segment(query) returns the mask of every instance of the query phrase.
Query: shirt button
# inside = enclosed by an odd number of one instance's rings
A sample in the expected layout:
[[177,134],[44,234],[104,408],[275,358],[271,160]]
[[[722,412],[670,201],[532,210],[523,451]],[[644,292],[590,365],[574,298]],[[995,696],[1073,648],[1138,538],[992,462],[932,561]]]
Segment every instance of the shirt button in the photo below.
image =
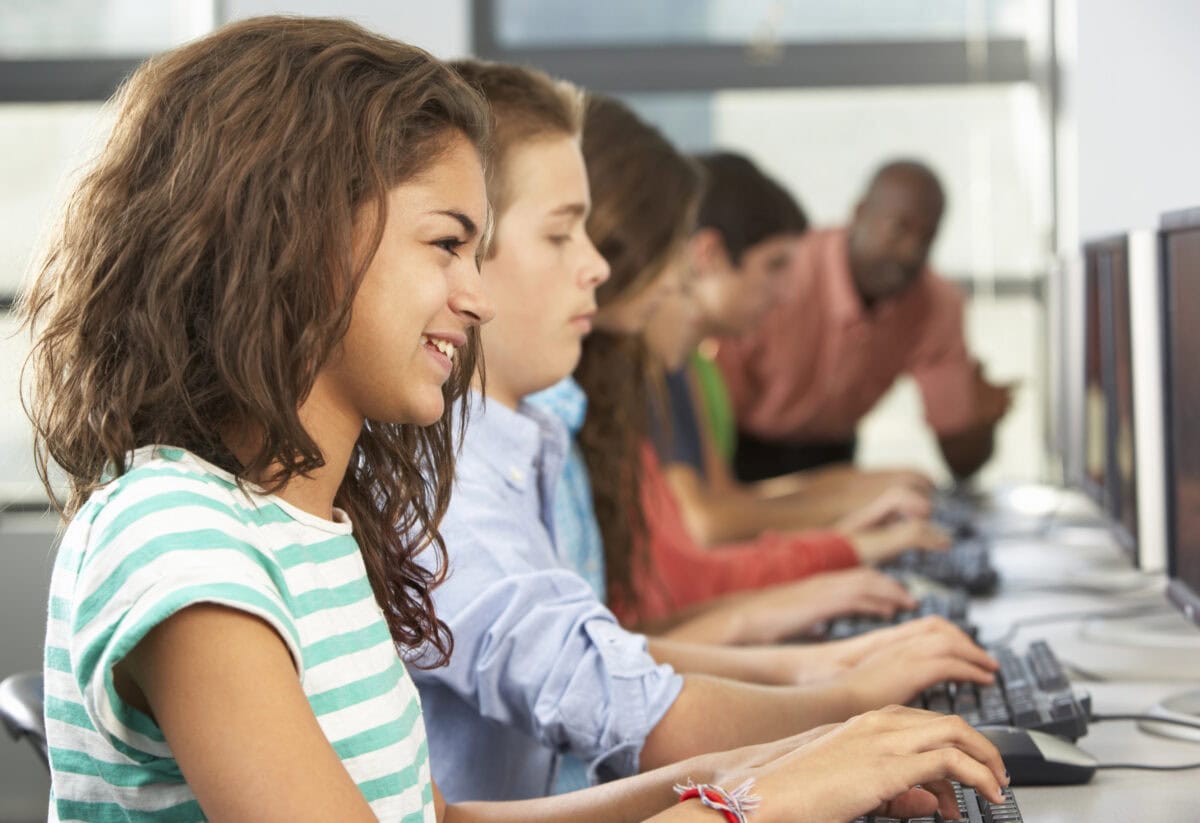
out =
[[510,471],[510,477],[514,482],[518,483],[522,483],[524,479],[524,474],[521,470],[513,467]]

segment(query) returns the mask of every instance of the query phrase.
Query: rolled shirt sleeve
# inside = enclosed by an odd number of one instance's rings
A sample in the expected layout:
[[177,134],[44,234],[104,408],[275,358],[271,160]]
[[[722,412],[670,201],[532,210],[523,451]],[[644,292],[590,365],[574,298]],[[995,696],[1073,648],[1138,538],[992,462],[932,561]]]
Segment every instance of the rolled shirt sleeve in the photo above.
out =
[[[453,631],[454,647],[448,666],[412,671],[423,696],[435,780],[449,801],[523,799],[551,794],[559,756],[568,753],[588,763],[590,772],[601,779],[637,774],[644,740],[679,695],[683,680],[671,667],[657,664],[647,652],[645,637],[623,630],[612,613],[599,601],[585,580],[558,560],[549,530],[537,514],[542,509],[537,490],[521,482],[510,482],[477,457],[469,433],[452,503],[441,530],[450,556],[448,579],[434,590],[436,613]],[[486,440],[486,426],[477,435]]]

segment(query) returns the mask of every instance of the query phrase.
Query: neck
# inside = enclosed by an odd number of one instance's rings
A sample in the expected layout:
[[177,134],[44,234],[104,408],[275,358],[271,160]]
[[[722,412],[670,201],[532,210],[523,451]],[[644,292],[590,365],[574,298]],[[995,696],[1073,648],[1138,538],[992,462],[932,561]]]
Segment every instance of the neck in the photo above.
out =
[[[299,418],[306,431],[315,443],[325,463],[306,476],[294,475],[284,487],[275,492],[276,496],[305,512],[326,519],[332,519],[335,498],[345,476],[355,445],[364,425],[364,419],[335,400],[320,375],[311,392],[299,409]],[[229,438],[232,452],[244,463],[249,462],[261,441],[261,434],[249,432],[239,432]],[[264,485],[278,466],[272,466],[266,477],[250,478]]]
[[472,383],[472,389],[486,397],[487,401],[498,403],[510,409],[515,410],[523,399],[524,395],[507,387],[502,381],[489,376],[486,386],[486,391],[483,391],[477,377]]

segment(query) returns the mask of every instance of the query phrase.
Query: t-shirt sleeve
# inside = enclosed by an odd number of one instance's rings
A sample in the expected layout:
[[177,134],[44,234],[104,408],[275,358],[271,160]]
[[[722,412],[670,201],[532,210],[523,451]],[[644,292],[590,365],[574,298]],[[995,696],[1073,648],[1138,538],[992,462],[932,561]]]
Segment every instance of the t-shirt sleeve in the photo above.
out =
[[952,284],[930,274],[930,299],[924,334],[914,351],[908,367],[921,392],[927,423],[937,435],[953,435],[967,428],[975,418],[973,387],[975,363],[966,346],[964,325],[965,303],[962,293]]
[[646,620],[664,617],[670,612],[726,594],[759,588],[809,576],[817,573],[855,566],[859,562],[852,545],[839,533],[828,531],[812,531],[796,534],[765,533],[752,540],[726,543],[712,548],[702,547],[690,538],[669,485],[649,450],[644,450],[641,491],[648,532],[648,562],[634,565],[638,576],[639,616]]
[[663,424],[662,416],[657,410],[658,402],[652,398],[650,419],[652,441],[663,464],[681,464],[692,467],[702,478],[705,474],[703,447],[696,411],[686,370],[681,370],[667,375],[663,400],[667,403],[667,425]]
[[303,673],[300,640],[292,614],[286,605],[281,576],[275,562],[246,541],[247,535],[233,509],[201,490],[188,490],[138,500],[136,487],[104,509],[73,548],[65,537],[63,550],[78,552],[71,620],[70,657],[89,721],[118,750],[141,761],[171,756],[160,728],[150,717],[124,702],[115,690],[112,670],[152,629],[185,608],[202,603],[217,604],[259,617],[274,629],[289,650],[300,677]]

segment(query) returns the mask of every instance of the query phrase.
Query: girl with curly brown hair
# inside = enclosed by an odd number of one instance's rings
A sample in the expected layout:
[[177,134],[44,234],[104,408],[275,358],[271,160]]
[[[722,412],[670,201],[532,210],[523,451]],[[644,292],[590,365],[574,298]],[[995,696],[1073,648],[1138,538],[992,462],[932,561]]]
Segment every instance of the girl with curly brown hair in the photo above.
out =
[[45,662],[47,724],[53,785],[50,819],[113,819],[113,815],[344,820],[433,814],[431,783],[417,695],[393,644],[449,655],[452,639],[432,608],[430,591],[440,577],[413,562],[422,550],[445,562],[437,525],[447,504],[453,471],[452,430],[443,410],[462,396],[474,368],[470,338],[492,312],[479,290],[477,259],[489,217],[481,158],[490,134],[484,102],[452,71],[426,54],[341,21],[262,18],[231,25],[142,65],[118,95],[116,127],[97,161],[74,193],[23,307],[36,340],[28,363],[35,383],[28,399],[43,480],[52,463],[65,470],[71,490],[61,512],[70,519],[53,573]]

